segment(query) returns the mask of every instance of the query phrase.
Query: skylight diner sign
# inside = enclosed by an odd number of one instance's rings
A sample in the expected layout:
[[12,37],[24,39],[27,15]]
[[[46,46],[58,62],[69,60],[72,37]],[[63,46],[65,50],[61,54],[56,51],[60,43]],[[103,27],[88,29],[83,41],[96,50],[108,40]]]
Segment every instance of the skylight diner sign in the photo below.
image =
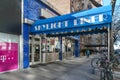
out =
[[51,30],[56,29],[70,28],[73,27],[71,28],[76,27],[85,26],[97,24],[97,23],[101,23],[108,20],[108,18],[107,20],[108,16],[104,14],[99,14],[99,15],[87,17],[75,18],[77,19],[63,21],[59,22],[54,22],[49,24],[45,24],[39,25],[34,26],[34,30],[37,31]]
[[72,28],[81,27],[83,28],[87,26],[88,27],[89,25],[89,27],[91,26],[103,24],[109,24],[112,20],[111,15],[111,11],[109,11],[102,13],[97,13],[97,11],[95,15],[95,13],[90,15],[87,15],[87,12],[86,15],[82,14],[83,15],[79,14],[76,14],[66,15],[58,17],[55,17],[50,19],[46,19],[44,23],[44,20],[42,20],[34,24],[33,27],[30,28],[30,32],[42,32],[49,31],[58,30],[62,29],[60,30],[67,29],[65,30]]

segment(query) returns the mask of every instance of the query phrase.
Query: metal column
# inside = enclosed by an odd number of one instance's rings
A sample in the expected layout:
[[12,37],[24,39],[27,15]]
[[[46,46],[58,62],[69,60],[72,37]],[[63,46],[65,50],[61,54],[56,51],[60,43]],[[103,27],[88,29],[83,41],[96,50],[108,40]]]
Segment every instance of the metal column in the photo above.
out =
[[80,48],[79,50],[80,45],[79,44],[79,40],[75,40],[75,57],[79,57],[80,55]]
[[42,62],[42,58],[41,47],[41,40],[42,42],[41,37],[40,35],[40,45],[39,43],[40,48],[39,52],[40,56],[40,62]]
[[34,46],[35,38],[34,40],[35,36],[36,35],[32,35],[31,43],[32,47],[31,56],[32,64],[34,64],[34,58],[35,48],[35,44]]
[[59,60],[62,60],[62,36],[59,37],[60,45],[60,49],[59,56]]
[[[111,49],[110,44],[111,35],[110,32],[110,27],[108,27],[108,61],[110,61],[110,56],[111,52],[110,54],[110,47]],[[109,24],[109,26],[110,26],[110,25]]]

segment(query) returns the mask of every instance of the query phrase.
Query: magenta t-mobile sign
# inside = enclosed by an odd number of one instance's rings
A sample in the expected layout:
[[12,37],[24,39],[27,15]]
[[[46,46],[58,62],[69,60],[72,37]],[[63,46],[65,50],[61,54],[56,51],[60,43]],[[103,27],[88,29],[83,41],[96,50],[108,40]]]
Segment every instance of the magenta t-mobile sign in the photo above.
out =
[[13,43],[5,42],[0,42],[0,72],[2,72],[12,70],[18,69],[18,43],[15,43],[11,42]]

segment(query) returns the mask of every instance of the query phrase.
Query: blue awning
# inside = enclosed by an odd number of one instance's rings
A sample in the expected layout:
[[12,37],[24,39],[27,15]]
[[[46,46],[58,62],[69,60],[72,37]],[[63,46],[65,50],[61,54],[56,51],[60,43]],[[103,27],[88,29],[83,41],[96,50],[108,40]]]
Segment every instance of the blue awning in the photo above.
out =
[[106,33],[108,26],[109,28],[112,21],[112,10],[111,6],[102,6],[104,7],[100,7],[84,11],[70,14],[62,15],[64,16],[59,16],[55,17],[42,20],[39,20],[34,23],[32,27],[30,27],[30,33],[33,34],[46,34],[52,36],[57,36],[62,35],[60,36],[71,35],[81,34],[94,33],[103,32],[105,31]]

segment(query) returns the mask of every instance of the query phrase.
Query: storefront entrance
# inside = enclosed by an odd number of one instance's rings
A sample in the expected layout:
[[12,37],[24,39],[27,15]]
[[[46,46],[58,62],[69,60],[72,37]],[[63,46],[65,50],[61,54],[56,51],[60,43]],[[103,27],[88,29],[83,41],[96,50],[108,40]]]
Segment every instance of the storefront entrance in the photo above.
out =
[[30,58],[30,64],[36,64],[41,62],[41,49],[40,45],[41,47],[40,37],[38,35],[34,36],[35,35],[30,35],[29,43],[30,47],[29,49],[30,55],[29,54]]
[[76,56],[74,55],[75,49],[75,39],[70,36],[66,37],[63,37],[62,40],[62,53],[63,57],[62,55],[63,59],[65,59],[70,58]]
[[[111,32],[111,28],[112,16],[111,18],[112,7],[110,6],[103,6],[105,7],[101,7],[88,10],[71,14],[63,15],[64,16],[59,16],[42,20],[39,20],[34,23],[29,29],[26,27],[24,31],[24,33],[26,32],[28,34],[26,31],[26,30],[29,30],[29,35],[30,34],[35,35],[46,35],[46,37],[57,37],[59,38],[60,48],[58,55],[59,55],[59,60],[62,60],[63,57],[62,52],[62,37],[69,36],[74,36],[78,35],[91,34],[102,33],[107,32],[108,34],[108,52],[108,59],[110,55],[110,42]],[[33,63],[37,62],[41,60],[41,48],[38,50],[39,47],[36,45],[39,45],[41,47],[41,44],[38,44],[40,40],[36,41],[38,42],[33,42],[35,41],[34,36],[33,36],[31,40],[32,41],[32,45],[30,46],[34,47],[30,50],[32,50],[30,54],[31,58],[30,58],[32,63]],[[80,55],[79,44],[78,46],[79,42],[78,40],[75,40],[75,45],[74,49],[75,53],[74,52],[75,57],[79,57]],[[26,65],[27,61],[28,63],[27,58],[24,62],[24,65],[25,67],[29,65],[29,64]],[[27,40],[28,38],[27,36],[23,36],[25,37],[23,38]],[[26,46],[28,46],[28,44],[25,44],[25,46],[24,50],[26,50]],[[24,56],[24,57],[28,58],[25,53]],[[46,59],[44,57],[44,56],[42,58]],[[38,57],[35,56],[38,55]],[[23,52],[26,53],[28,52]],[[46,54],[45,56],[47,56]],[[38,47],[35,47],[36,46]],[[38,53],[40,54],[37,54]]]
[[29,54],[30,59],[29,57],[30,61],[29,59],[30,63],[30,65],[32,65],[42,63],[53,62],[57,60],[58,60],[58,52],[60,51],[56,51],[58,48],[57,49],[55,43],[56,45],[56,39],[54,38],[49,38],[44,36],[36,35],[30,35],[29,38],[29,48],[30,56]]

